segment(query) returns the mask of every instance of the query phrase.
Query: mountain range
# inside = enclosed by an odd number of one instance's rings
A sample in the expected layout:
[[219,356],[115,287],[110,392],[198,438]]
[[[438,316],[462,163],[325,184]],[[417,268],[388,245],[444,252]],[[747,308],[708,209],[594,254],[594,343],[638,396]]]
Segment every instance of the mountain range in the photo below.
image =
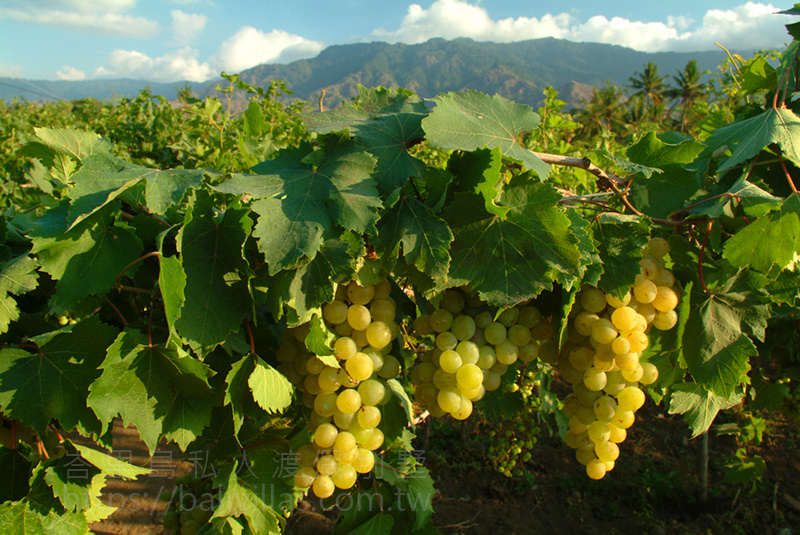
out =
[[[293,94],[284,100],[301,99],[317,106],[324,89],[324,108],[332,108],[356,95],[358,84],[369,86],[404,87],[424,97],[432,97],[441,92],[474,89],[490,94],[497,94],[535,107],[541,100],[545,86],[554,86],[569,107],[578,106],[591,95],[591,88],[604,85],[606,81],[619,86],[629,86],[629,79],[649,61],[656,63],[662,75],[675,75],[691,60],[697,60],[701,69],[713,70],[726,56],[722,50],[690,53],[669,52],[647,53],[615,45],[573,42],[554,38],[546,38],[510,43],[479,42],[465,38],[450,40],[436,38],[419,44],[373,42],[330,46],[314,58],[298,60],[288,64],[264,64],[242,71],[239,77],[254,85],[267,86],[272,79],[283,79]],[[8,100],[20,96],[30,101],[89,98],[103,100],[123,96],[134,96],[147,84],[154,93],[174,100],[179,89],[187,84],[198,97],[215,95],[218,84],[227,85],[221,78],[203,83],[160,83],[123,79],[102,79],[78,81],[31,81],[0,77],[0,99]],[[247,98],[240,95],[240,105]]]

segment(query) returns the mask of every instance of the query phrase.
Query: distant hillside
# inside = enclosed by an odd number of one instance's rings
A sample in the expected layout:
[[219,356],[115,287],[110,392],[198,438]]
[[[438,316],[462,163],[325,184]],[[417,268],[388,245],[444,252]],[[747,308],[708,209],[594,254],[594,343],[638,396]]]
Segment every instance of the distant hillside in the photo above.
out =
[[[188,83],[180,81],[169,83],[161,83],[127,79],[101,79],[74,81],[64,81],[30,80],[0,77],[0,99],[9,101],[15,98],[23,98],[30,102],[92,98],[99,100],[108,100],[121,97],[132,97],[137,95],[145,86],[149,86],[153,94],[163,96],[171,100],[176,98],[178,90]],[[196,89],[202,84],[189,84]]]
[[[570,105],[580,105],[580,99],[591,94],[587,86],[601,86],[608,80],[617,85],[626,86],[631,76],[650,59],[659,65],[661,74],[671,75],[684,68],[688,61],[696,59],[702,69],[714,69],[725,57],[722,51],[687,53],[646,53],[619,46],[594,43],[579,43],[550,38],[511,43],[491,43],[462,38],[454,40],[434,39],[417,45],[390,44],[378,42],[331,46],[322,51],[317,57],[286,64],[264,64],[239,73],[243,79],[255,85],[266,85],[270,79],[283,79],[294,93],[294,97],[317,104],[321,91],[325,89],[324,104],[326,108],[334,107],[357,94],[356,85],[398,87],[410,89],[425,97],[432,97],[441,92],[474,89],[536,106],[542,98],[542,90],[550,84],[558,89]],[[215,81],[199,92],[202,96],[214,94]]]
[[[686,53],[646,53],[619,46],[594,43],[579,43],[550,38],[511,43],[478,42],[464,38],[454,40],[434,39],[415,45],[376,42],[330,46],[316,57],[287,64],[265,64],[243,71],[240,76],[251,84],[267,86],[270,79],[282,79],[295,94],[285,100],[299,99],[311,102],[316,108],[321,92],[325,90],[324,104],[326,108],[336,107],[357,94],[357,85],[409,88],[424,97],[432,97],[441,92],[474,89],[490,94],[498,94],[521,103],[537,106],[547,85],[554,86],[570,107],[580,105],[581,99],[591,95],[591,86],[603,86],[607,80],[619,86],[626,86],[631,76],[651,60],[658,64],[662,75],[671,75],[684,68],[688,60],[697,59],[701,69],[714,69],[725,58],[722,51]],[[185,82],[157,83],[127,79],[71,81],[31,81],[0,77],[0,99],[9,100],[19,95],[30,101],[91,98],[105,100],[122,96],[135,96],[146,84],[155,93],[173,100]],[[190,85],[199,97],[216,94],[216,87],[223,79]],[[246,99],[246,95],[239,95],[241,105]]]

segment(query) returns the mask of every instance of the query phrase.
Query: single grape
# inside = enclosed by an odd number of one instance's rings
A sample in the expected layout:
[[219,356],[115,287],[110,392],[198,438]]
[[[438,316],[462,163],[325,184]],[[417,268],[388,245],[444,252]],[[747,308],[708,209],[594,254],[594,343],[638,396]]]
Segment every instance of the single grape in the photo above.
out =
[[458,345],[459,340],[451,331],[445,331],[438,334],[436,338],[436,347],[442,351],[452,350]]
[[357,420],[359,425],[363,428],[368,429],[377,427],[381,421],[382,415],[380,409],[374,406],[363,406],[357,413]]
[[356,460],[352,463],[357,472],[363,474],[370,472],[373,468],[375,463],[375,457],[373,451],[362,448],[359,448]]
[[453,314],[448,310],[440,308],[430,315],[430,326],[434,332],[440,333],[449,330],[453,321]]
[[387,323],[380,321],[374,321],[368,325],[366,329],[366,338],[369,345],[377,349],[380,349],[389,345],[392,339],[391,331]]
[[606,372],[596,369],[598,368],[591,367],[585,371],[583,381],[586,388],[592,391],[600,391],[605,387],[607,380]]
[[599,480],[606,476],[607,470],[605,462],[599,459],[595,458],[590,460],[586,464],[586,472],[589,477],[594,480]]
[[617,396],[617,402],[620,410],[624,411],[628,410],[635,411],[641,408],[644,404],[646,398],[644,393],[640,388],[632,386],[628,386],[621,391]]
[[467,390],[473,390],[479,388],[483,381],[483,372],[476,364],[464,364],[456,372],[457,385]]
[[657,286],[657,293],[652,302],[653,307],[660,312],[670,311],[676,308],[678,301],[678,295],[672,288],[665,286]]
[[653,257],[660,258],[666,255],[669,251],[669,244],[666,239],[655,237],[657,238],[651,238],[647,246],[647,253]]
[[597,342],[601,344],[607,344],[612,342],[617,336],[618,332],[611,321],[606,318],[601,318],[592,324],[592,338]]
[[498,322],[493,322],[486,326],[483,333],[487,342],[495,346],[496,346],[506,340],[507,334],[507,330],[505,326]]
[[447,289],[443,295],[439,307],[448,311],[455,315],[461,312],[466,304],[464,296],[460,291],[453,289]]
[[645,279],[638,281],[633,290],[634,296],[639,303],[651,303],[657,294],[657,286],[650,280]]
[[347,315],[348,307],[346,303],[342,301],[335,300],[323,306],[323,318],[331,324],[336,325],[343,323],[347,320]]
[[336,408],[337,394],[334,392],[322,392],[317,395],[314,401],[314,411],[322,417],[332,417]]
[[358,350],[358,346],[352,338],[348,337],[339,337],[334,343],[333,347],[334,355],[341,360],[346,360],[355,355]]
[[589,425],[587,432],[592,441],[596,443],[605,442],[609,440],[611,433],[609,426],[605,423],[596,420]]
[[450,329],[452,333],[459,341],[463,341],[471,339],[475,335],[477,328],[476,323],[473,318],[467,315],[460,315],[455,317]]
[[642,377],[638,380],[644,385],[649,385],[654,383],[658,378],[659,371],[657,367],[651,363],[646,362],[641,364],[643,372]]
[[329,423],[323,423],[317,427],[317,428],[314,432],[314,443],[321,448],[328,448],[332,447],[338,434],[337,428],[333,425]]
[[356,281],[352,281],[347,288],[347,297],[351,303],[358,305],[365,305],[371,301],[375,293],[375,289],[373,285],[369,284],[366,286],[361,286]]
[[600,460],[605,461],[615,461],[619,456],[619,448],[616,443],[609,441],[596,443],[594,449],[595,453]]
[[371,358],[367,355],[358,351],[357,353],[345,362],[345,369],[350,376],[357,381],[362,381],[367,379],[373,374],[373,363]]
[[382,321],[386,323],[393,321],[396,315],[396,306],[393,300],[386,298],[378,299],[372,301],[369,306],[370,314],[373,320]]
[[340,431],[337,436],[333,446],[333,451],[346,451],[350,450],[356,446],[356,442],[355,438],[352,433],[345,431]]
[[354,486],[357,478],[357,470],[350,464],[345,464],[343,465],[339,465],[336,472],[331,477],[332,483],[338,488],[346,490]]
[[317,472],[322,475],[330,476],[334,473],[338,467],[338,464],[333,455],[329,454],[321,456],[317,462]]
[[611,320],[615,328],[619,331],[630,331],[636,326],[637,320],[637,311],[630,307],[625,306],[615,309],[611,316]]
[[656,313],[652,323],[655,328],[663,331],[668,330],[672,328],[677,324],[678,318],[677,313],[673,310],[664,311]]
[[584,310],[591,312],[598,313],[604,310],[606,306],[606,294],[601,290],[591,287],[586,287],[581,292],[580,299],[580,303]]
[[497,361],[507,366],[514,363],[518,358],[519,352],[519,348],[509,340],[506,339],[495,345],[495,350]]
[[331,496],[335,490],[335,486],[330,476],[324,475],[318,475],[314,480],[312,486],[312,490],[317,497],[323,499]]
[[438,405],[447,413],[453,413],[460,408],[462,396],[458,393],[457,389],[451,388],[447,388],[439,391],[437,398]]
[[361,396],[356,389],[346,389],[339,393],[336,400],[336,405],[339,410],[344,413],[355,413],[361,406]]

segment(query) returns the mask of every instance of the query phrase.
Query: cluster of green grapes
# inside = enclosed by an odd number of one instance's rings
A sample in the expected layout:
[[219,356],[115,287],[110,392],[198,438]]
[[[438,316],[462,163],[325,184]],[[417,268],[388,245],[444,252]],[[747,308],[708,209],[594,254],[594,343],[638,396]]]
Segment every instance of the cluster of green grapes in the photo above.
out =
[[622,299],[591,286],[582,287],[569,319],[568,340],[562,349],[557,364],[563,378],[572,385],[573,392],[564,400],[563,413],[569,420],[569,428],[564,437],[566,444],[575,449],[578,461],[585,466],[588,477],[601,480],[612,469],[619,454],[619,444],[625,440],[628,428],[635,422],[635,412],[645,403],[645,394],[639,386],[652,384],[658,378],[658,370],[652,363],[640,362],[641,353],[649,346],[648,333],[651,327],[661,330],[671,329],[677,322],[676,308],[680,296],[672,272],[665,267],[664,257],[669,251],[668,242],[655,237],[648,243],[641,261],[641,270],[632,289]]
[[527,403],[523,411],[486,422],[488,427],[487,435],[493,439],[492,443],[488,449],[490,461],[496,470],[507,477],[516,476],[523,476],[525,472],[523,464],[531,459],[533,449],[537,442],[541,429],[536,423],[538,407]]
[[336,489],[349,489],[355,484],[358,474],[370,473],[375,463],[374,451],[381,447],[384,441],[384,434],[378,426],[382,416],[380,407],[390,400],[392,393],[386,381],[394,378],[400,373],[400,361],[390,354],[392,343],[399,333],[399,327],[395,321],[396,305],[390,296],[391,284],[385,280],[377,284],[362,286],[354,281],[338,287],[334,300],[323,307],[324,324],[337,336],[332,347],[339,366],[331,366],[307,350],[304,341],[308,332],[308,324],[287,330],[276,356],[281,363],[278,368],[301,392],[304,405],[310,409],[309,427],[313,435],[312,443],[298,448],[298,469],[294,476],[295,486],[302,488],[311,488],[318,498],[330,497]]
[[538,308],[530,305],[520,305],[499,312],[487,306],[476,296],[471,296],[458,288],[445,291],[437,310],[431,314],[418,317],[413,323],[413,329],[419,337],[430,337],[435,348],[423,352],[419,362],[411,371],[411,377],[416,389],[416,401],[436,417],[449,414],[458,420],[466,419],[472,413],[473,403],[483,398],[487,391],[493,391],[500,387],[502,375],[517,361],[531,362],[543,353],[557,354],[557,349],[552,342],[553,326],[548,320],[544,320]]
[[210,478],[201,479],[189,473],[176,479],[176,488],[172,491],[163,491],[161,499],[168,502],[163,519],[163,526],[165,530],[185,535],[194,535],[203,525],[207,524],[213,514],[214,508],[217,504],[217,498]]

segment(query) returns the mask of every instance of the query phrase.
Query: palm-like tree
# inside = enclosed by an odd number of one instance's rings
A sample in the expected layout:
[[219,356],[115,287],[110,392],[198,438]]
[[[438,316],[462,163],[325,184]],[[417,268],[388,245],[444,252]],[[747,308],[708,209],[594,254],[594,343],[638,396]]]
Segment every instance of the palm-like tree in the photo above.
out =
[[666,76],[660,76],[658,65],[649,60],[642,72],[637,72],[634,76],[629,78],[630,85],[635,91],[631,97],[644,100],[648,108],[652,110],[651,117],[656,121],[661,115],[667,90],[665,83]]
[[577,110],[576,115],[577,121],[580,125],[578,135],[584,139],[589,139],[598,134],[604,137],[609,136],[614,136],[623,132],[625,124],[623,103],[625,97],[622,89],[607,81],[605,87],[600,89],[594,87],[590,100],[586,102],[583,109]]
[[668,91],[668,96],[676,100],[681,109],[681,120],[680,127],[682,132],[686,130],[688,116],[695,102],[704,97],[707,91],[706,87],[701,80],[703,73],[699,69],[696,60],[691,60],[687,64],[683,71],[679,71],[677,76],[673,75],[672,78],[677,87]]

